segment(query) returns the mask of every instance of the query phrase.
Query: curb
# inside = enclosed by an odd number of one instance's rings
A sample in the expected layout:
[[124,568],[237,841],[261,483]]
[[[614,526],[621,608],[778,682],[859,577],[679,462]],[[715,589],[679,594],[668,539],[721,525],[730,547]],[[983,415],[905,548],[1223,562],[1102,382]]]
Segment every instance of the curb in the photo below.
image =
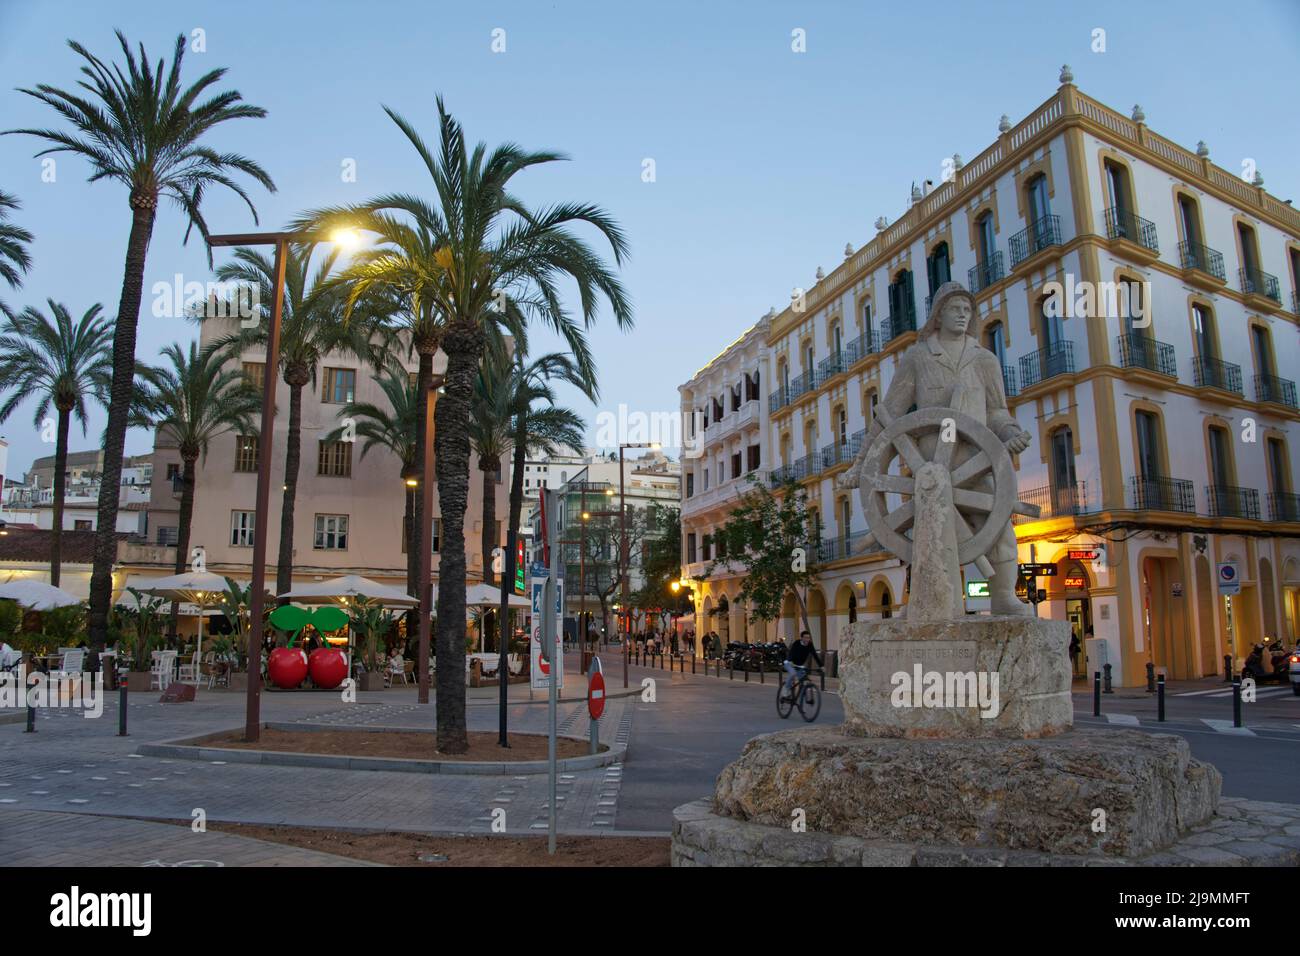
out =
[[[197,738],[189,737],[139,745],[135,752],[141,755],[187,760],[303,767],[356,771],[381,771],[457,775],[541,774],[548,772],[548,761],[461,761],[298,753],[267,750],[247,750],[197,746],[191,742]],[[627,744],[610,744],[607,749],[597,754],[557,759],[557,770],[562,772],[597,768],[622,761],[626,753]],[[352,730],[372,732],[430,732],[425,728],[384,727],[343,728],[327,725],[297,724],[271,722],[264,724],[265,729],[294,730]],[[564,735],[564,739],[586,742],[587,738]]]

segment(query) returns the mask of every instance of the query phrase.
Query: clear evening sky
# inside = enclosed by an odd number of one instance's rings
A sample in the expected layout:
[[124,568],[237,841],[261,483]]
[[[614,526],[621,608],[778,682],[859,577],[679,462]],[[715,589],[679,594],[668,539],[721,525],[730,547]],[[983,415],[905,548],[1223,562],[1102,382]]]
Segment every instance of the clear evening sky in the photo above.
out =
[[[636,310],[636,329],[621,335],[605,317],[591,336],[601,371],[602,401],[595,407],[570,391],[562,397],[594,425],[600,410],[676,412],[677,387],[768,309],[840,262],[846,241],[859,248],[873,237],[875,218],[904,213],[912,181],[941,178],[941,162],[955,152],[970,160],[993,141],[1002,112],[1016,122],[1054,91],[1061,64],[1070,63],[1081,90],[1126,113],[1139,102],[1152,129],[1190,148],[1204,138],[1215,161],[1232,170],[1252,158],[1275,196],[1300,199],[1300,132],[1292,109],[1300,57],[1300,1],[1057,3],[536,2],[455,4],[432,2],[140,2],[0,0],[0,128],[63,126],[52,110],[14,89],[43,82],[71,90],[81,61],[64,42],[74,37],[102,58],[118,59],[115,26],[157,58],[169,54],[176,35],[202,28],[207,52],[186,54],[186,77],[221,65],[229,70],[222,84],[270,111],[267,119],[229,123],[208,144],[249,154],[268,168],[280,191],[253,193],[264,227],[278,227],[304,208],[361,200],[387,191],[432,191],[417,158],[380,106],[389,104],[436,140],[434,96],[441,93],[471,139],[563,150],[573,161],[522,174],[516,191],[534,205],[569,199],[600,203],[625,226],[633,251],[623,276]],[[24,202],[13,219],[35,233],[34,266],[22,290],[0,292],[11,307],[62,300],[77,317],[95,301],[115,315],[130,219],[124,187],[110,182],[88,184],[85,161],[61,156],[55,183],[43,183],[35,138],[0,136],[0,186]],[[200,241],[181,246],[184,224],[178,209],[163,207],[150,248],[137,356],[154,362],[162,345],[197,335],[185,320],[153,318],[151,286],[158,281],[210,279]],[[29,404],[0,427],[10,444],[11,475],[53,450],[31,426]],[[211,192],[204,209],[215,231],[247,231],[253,220],[234,197]],[[95,448],[106,416],[98,411],[88,437],[73,432],[72,449]],[[150,434],[133,430],[127,452],[148,451]],[[791,51],[795,29],[806,31],[806,53]],[[1105,29],[1105,53],[1092,52],[1095,28]],[[505,52],[493,53],[493,30],[504,30]],[[356,182],[342,181],[343,163],[356,162]],[[645,159],[654,160],[655,182],[642,181]]]

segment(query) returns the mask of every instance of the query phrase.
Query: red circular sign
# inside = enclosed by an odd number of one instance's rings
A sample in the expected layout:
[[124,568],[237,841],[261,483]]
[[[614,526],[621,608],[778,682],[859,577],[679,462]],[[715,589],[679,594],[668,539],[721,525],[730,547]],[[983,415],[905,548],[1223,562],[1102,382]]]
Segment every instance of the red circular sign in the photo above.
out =
[[588,692],[587,696],[590,718],[597,721],[602,715],[605,704],[605,683],[601,672],[593,668],[589,676]]

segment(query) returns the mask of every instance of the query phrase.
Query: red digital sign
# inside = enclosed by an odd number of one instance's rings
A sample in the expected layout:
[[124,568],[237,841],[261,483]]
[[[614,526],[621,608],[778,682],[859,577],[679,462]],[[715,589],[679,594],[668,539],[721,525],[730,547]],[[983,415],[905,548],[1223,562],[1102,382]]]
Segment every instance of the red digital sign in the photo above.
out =
[[1064,587],[1069,588],[1076,588],[1080,589],[1086,587],[1086,579],[1081,576],[1068,576],[1063,579]]
[[1095,550],[1073,549],[1068,551],[1068,557],[1071,560],[1084,561],[1095,561],[1098,557],[1098,551]]

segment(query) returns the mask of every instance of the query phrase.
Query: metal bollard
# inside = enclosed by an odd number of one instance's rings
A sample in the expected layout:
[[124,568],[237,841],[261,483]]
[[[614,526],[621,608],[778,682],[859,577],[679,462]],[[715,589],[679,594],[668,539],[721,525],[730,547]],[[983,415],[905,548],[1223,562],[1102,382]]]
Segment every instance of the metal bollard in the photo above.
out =
[[820,688],[824,693],[826,678],[825,670],[824,668],[820,670]]
[[729,662],[729,680],[734,680],[734,656]]
[[124,680],[119,683],[119,727],[118,736],[127,736],[128,690],[128,682]]
[[1233,677],[1233,689],[1232,693],[1233,705],[1233,726],[1239,728],[1243,726],[1241,703],[1241,677],[1238,675]]
[[1093,716],[1097,717],[1101,717],[1101,673],[1098,671],[1094,673],[1093,698]]
[[664,670],[664,658],[665,656],[662,651],[658,653],[659,659],[659,668],[661,671]]
[[1147,693],[1155,693],[1155,668],[1153,662],[1148,662],[1146,665],[1147,685]]
[[1158,722],[1165,722],[1165,674],[1158,675],[1157,686]]
[[1103,666],[1104,675],[1103,680],[1103,693],[1108,694],[1113,694],[1112,683],[1112,665],[1108,663]]
[[744,682],[749,683],[749,675],[750,669],[747,662],[745,662],[743,668]]
[[760,684],[765,684],[765,669],[764,665],[760,662],[759,666]]
[[1224,655],[1224,682],[1232,682],[1232,655]]
[[[26,719],[26,726],[24,732],[29,733],[35,732],[35,719],[36,715],[34,706],[30,703],[30,696],[28,696]],[[29,678],[27,686],[29,691],[33,683],[32,679]]]
[[696,673],[696,658],[694,654],[692,654],[691,658],[692,674],[695,675]]

